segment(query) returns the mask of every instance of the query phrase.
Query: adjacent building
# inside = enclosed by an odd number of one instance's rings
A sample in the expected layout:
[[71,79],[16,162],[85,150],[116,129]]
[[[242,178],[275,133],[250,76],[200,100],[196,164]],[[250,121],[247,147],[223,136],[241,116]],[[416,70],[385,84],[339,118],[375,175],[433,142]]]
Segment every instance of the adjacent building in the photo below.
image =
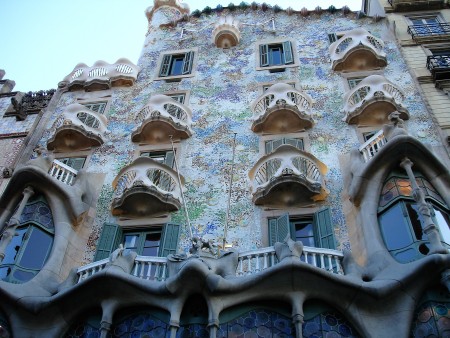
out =
[[[23,145],[5,166],[12,167],[0,199],[0,337],[447,337],[450,333],[450,254],[450,186],[448,128],[448,88],[444,54],[426,54],[426,43],[446,44],[446,24],[423,22],[431,36],[413,32],[417,20],[400,11],[424,10],[415,0],[408,3],[364,3],[362,12],[351,12],[347,7],[296,11],[257,3],[222,6],[191,12],[187,5],[176,0],[157,0],[145,11],[149,25],[138,64],[124,58],[112,63],[79,64],[59,83],[56,91],[42,92],[50,98],[34,115],[14,93],[0,94],[3,120],[23,129]],[[442,0],[430,10],[442,19],[449,13]],[[0,133],[7,135],[7,127],[2,124]],[[409,29],[405,20],[413,20]]]

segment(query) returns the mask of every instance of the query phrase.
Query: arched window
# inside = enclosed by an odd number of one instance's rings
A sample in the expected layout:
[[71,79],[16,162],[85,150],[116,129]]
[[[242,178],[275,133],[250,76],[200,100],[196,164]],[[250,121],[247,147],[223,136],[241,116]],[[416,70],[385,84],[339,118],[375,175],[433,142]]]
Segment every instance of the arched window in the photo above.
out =
[[[421,258],[428,254],[429,250],[429,242],[427,237],[423,230],[425,226],[424,221],[419,211],[418,206],[413,197],[411,183],[405,174],[395,172],[385,181],[380,198],[378,208],[378,217],[380,228],[386,247],[394,258],[401,263],[407,263]],[[415,173],[417,185],[422,189],[425,194],[425,198],[431,209],[433,222],[438,228],[442,236],[445,246],[449,246],[450,242],[450,210],[442,198],[430,183],[420,173]]]
[[22,283],[30,280],[41,270],[49,256],[52,247],[54,234],[54,227],[52,213],[44,197],[39,194],[29,200],[22,213],[19,220],[19,225],[16,230],[16,233],[6,248],[5,252],[5,256],[0,266],[0,279],[14,283]]

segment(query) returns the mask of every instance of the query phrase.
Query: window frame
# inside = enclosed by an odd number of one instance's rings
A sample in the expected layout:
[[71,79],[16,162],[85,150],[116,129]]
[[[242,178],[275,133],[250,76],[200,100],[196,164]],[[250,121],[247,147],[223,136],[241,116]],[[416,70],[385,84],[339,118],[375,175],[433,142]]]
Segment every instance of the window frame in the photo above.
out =
[[[189,49],[177,50],[172,50],[161,52],[157,62],[156,70],[156,74],[154,80],[165,80],[169,82],[173,81],[174,82],[180,81],[184,78],[193,77],[196,75],[196,69],[198,57],[198,48],[193,48]],[[183,63],[182,68],[182,73],[175,75],[162,75],[162,69],[169,56],[170,60],[170,68],[172,65],[172,60],[173,56],[177,56],[180,55],[184,55]],[[190,59],[189,72],[185,72],[184,68],[186,64],[185,61],[187,55],[193,55]],[[169,73],[169,68],[166,72]]]
[[170,168],[176,171],[177,169],[175,166],[175,159],[177,164],[177,166],[180,162],[180,142],[174,140],[173,148],[172,149],[172,144],[149,144],[139,145],[135,150],[134,155],[134,159],[136,159],[141,156],[142,152],[166,152],[170,151],[175,150],[173,167]]
[[[77,155],[76,153],[71,154],[67,156],[58,156],[60,155],[59,153],[57,158],[56,156],[55,159],[66,165],[72,168],[73,169],[78,171],[87,167],[88,163],[88,155],[81,154]],[[70,159],[82,159],[80,158],[84,158],[84,161],[82,166],[78,169],[74,168],[71,166],[63,162],[65,161],[63,160]]]
[[261,157],[266,155],[266,142],[271,141],[273,141],[284,138],[293,139],[302,139],[303,141],[303,151],[308,152],[310,152],[311,147],[309,137],[307,132],[298,132],[298,133],[276,134],[269,134],[259,137],[259,156]]
[[[111,95],[107,95],[107,96],[95,98],[83,97],[78,97],[76,103],[77,103],[84,106],[88,109],[91,110],[90,108],[86,107],[86,105],[93,105],[97,104],[106,103],[102,112],[97,112],[97,113],[102,115],[107,116],[110,108],[111,100]],[[90,92],[88,94],[92,95]]]
[[[294,39],[286,38],[279,38],[275,39],[270,39],[258,41],[255,45],[256,67],[256,71],[264,70],[275,71],[282,71],[286,68],[298,67],[299,63],[297,47],[297,43]],[[283,44],[288,44],[286,43],[290,43],[292,58],[292,62],[286,64],[286,60],[283,64],[270,65],[269,60],[269,55],[267,58],[268,66],[261,65],[263,56],[262,46],[267,46],[267,48],[270,46],[280,45],[284,47]],[[282,54],[285,55],[284,49]]]

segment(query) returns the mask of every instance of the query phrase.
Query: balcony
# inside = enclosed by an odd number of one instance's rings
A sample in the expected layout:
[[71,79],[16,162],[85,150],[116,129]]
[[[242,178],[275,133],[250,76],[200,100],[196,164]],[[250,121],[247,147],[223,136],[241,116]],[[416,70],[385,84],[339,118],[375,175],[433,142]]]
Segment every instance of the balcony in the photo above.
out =
[[[279,262],[276,256],[274,247],[268,247],[255,250],[239,252],[238,257],[238,263],[235,274],[236,277],[240,277],[257,274],[278,264]],[[310,247],[304,246],[300,261],[333,274],[344,275],[342,264],[343,254],[341,251],[329,249]],[[163,282],[169,277],[169,270],[167,267],[167,257],[136,256],[131,273],[131,275],[141,279],[159,282]],[[78,268],[77,273],[78,277],[77,284],[98,273],[104,269],[110,258],[107,258]]]
[[280,207],[301,206],[308,205],[316,201],[324,200],[328,194],[323,177],[326,173],[328,169],[325,165],[312,155],[304,151],[298,149],[290,145],[284,145],[279,147],[273,152],[262,157],[254,166],[250,171],[249,175],[251,182],[253,198],[253,202],[257,205]]
[[213,39],[213,43],[219,48],[228,48],[236,46],[239,42],[240,38],[240,32],[238,27],[240,22],[230,16],[221,17],[215,27],[212,33]]
[[134,85],[139,71],[138,67],[128,60],[123,57],[113,64],[109,64],[103,61],[96,61],[93,66],[89,67],[82,63],[78,64],[70,74],[63,79],[58,85],[61,89],[71,91],[82,90],[89,91],[104,90],[113,87],[128,87]]
[[386,55],[383,50],[384,46],[383,41],[375,37],[363,28],[357,28],[349,32],[338,40],[331,44],[329,49],[332,62],[332,69],[335,71],[360,71],[377,69],[385,67],[387,64]]
[[381,130],[378,132],[369,139],[362,145],[360,146],[359,151],[362,155],[364,159],[364,162],[367,162],[373,158],[387,142],[387,140],[384,134],[384,130]]
[[309,111],[312,105],[312,99],[306,94],[299,91],[288,84],[283,83],[279,83],[272,86],[266,91],[259,98],[255,100],[252,106],[253,116],[252,131],[259,133],[285,133],[302,131],[311,128],[314,123],[313,119],[309,116]]
[[[177,172],[167,166],[147,157],[139,157],[133,162],[122,169],[113,182],[114,192],[111,209],[113,215],[134,218],[132,217],[155,216],[160,215],[179,210],[181,206],[181,188],[178,183]],[[182,185],[185,180],[181,177]]]
[[435,22],[437,23],[421,24],[417,24],[408,26],[407,32],[411,35],[412,39],[417,43],[447,42],[450,40],[450,24],[446,23],[441,23]]
[[444,55],[428,56],[426,65],[432,74],[433,78],[435,82],[438,87],[445,82],[450,82],[450,54],[448,55]]
[[78,104],[72,104],[67,106],[63,112],[61,118],[58,119],[55,125],[56,129],[54,134],[47,144],[47,149],[59,152],[84,150],[99,146],[104,143],[105,137],[107,120],[105,116],[89,109],[82,105]]
[[398,12],[405,11],[429,10],[443,8],[446,0],[388,0],[389,4],[392,6],[393,10]]
[[186,106],[165,95],[155,95],[150,98],[148,103],[137,115],[135,120],[138,128],[132,132],[132,142],[151,144],[165,142],[170,142],[170,135],[175,139],[185,139],[191,137],[192,133],[190,128],[191,124],[191,110]]
[[402,104],[405,96],[399,88],[382,76],[378,75],[373,75],[364,79],[355,87],[345,94],[344,99],[345,104],[344,111],[346,115],[343,120],[350,124],[355,124],[361,126],[369,126],[385,124],[389,123],[388,117],[393,111],[398,111],[401,119],[405,120],[409,119],[409,114]]

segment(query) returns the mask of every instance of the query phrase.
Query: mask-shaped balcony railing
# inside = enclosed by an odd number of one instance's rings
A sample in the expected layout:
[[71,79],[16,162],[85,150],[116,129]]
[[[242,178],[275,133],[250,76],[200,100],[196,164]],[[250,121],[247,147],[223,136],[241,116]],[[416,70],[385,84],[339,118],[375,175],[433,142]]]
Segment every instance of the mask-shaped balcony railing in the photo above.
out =
[[383,50],[384,46],[383,41],[375,37],[363,28],[357,28],[347,33],[342,37],[330,45],[329,49],[332,62],[332,69],[336,71],[354,71],[371,70],[384,67],[387,65],[386,55]]
[[213,42],[217,47],[222,48],[229,48],[237,45],[240,39],[239,22],[231,16],[227,16],[225,17],[220,17],[218,22],[215,27],[212,33]]
[[63,163],[55,159],[54,159],[51,166],[49,171],[49,175],[61,182],[66,184],[69,185],[73,185],[75,179],[78,173],[78,171]]
[[[181,206],[181,189],[184,188],[179,186],[177,174],[173,169],[150,158],[146,157],[139,157],[135,161],[123,168],[113,182],[114,193],[112,204],[112,214],[118,216],[137,217],[158,215],[178,210]],[[182,182],[185,180],[181,177]]]
[[59,87],[71,91],[83,89],[87,91],[100,90],[108,89],[112,87],[125,86],[132,86],[135,82],[139,71],[138,67],[128,60],[124,58],[120,58],[115,64],[109,64],[103,61],[96,61],[93,66],[89,67],[85,64],[81,63],[76,66],[72,72],[68,75],[59,83]]
[[426,65],[428,69],[429,69],[433,76],[434,81],[437,83],[443,80],[450,80],[450,53],[447,55],[438,55],[428,56]]
[[191,110],[186,106],[166,95],[155,95],[150,98],[148,103],[137,115],[135,120],[138,127],[132,134],[132,141],[142,143],[153,143],[170,142],[170,135],[175,139],[184,139],[189,138],[192,134],[191,127]]
[[421,0],[388,0],[388,3],[393,7],[394,11],[400,11],[423,10],[427,10],[443,8],[444,4],[445,4],[445,0],[429,0],[425,1]]
[[105,137],[107,120],[105,116],[89,109],[81,104],[71,104],[65,108],[61,116],[56,123],[56,129],[54,134],[47,144],[47,148],[50,150],[63,151],[71,151],[87,149],[99,146],[104,143]]
[[419,42],[447,41],[449,41],[450,37],[450,24],[446,23],[442,23],[434,22],[436,23],[422,24],[417,24],[408,26],[408,30],[407,31],[411,36],[414,41]]
[[252,183],[253,202],[258,205],[287,206],[296,206],[309,204],[313,201],[317,201],[325,199],[328,194],[323,177],[327,171],[326,165],[321,162],[311,154],[289,145],[284,145],[279,147],[273,152],[262,157],[250,171],[249,176]]
[[387,140],[384,134],[383,130],[380,130],[369,139],[362,145],[360,146],[359,150],[360,152],[363,156],[365,162],[367,162],[374,157],[387,142]]
[[279,83],[272,86],[266,91],[259,98],[255,100],[252,106],[253,116],[252,130],[255,132],[268,132],[272,133],[289,132],[296,132],[311,128],[314,122],[310,116],[309,111],[312,105],[312,99],[306,94],[299,91],[288,84],[283,83]]
[[389,123],[388,118],[389,114],[395,111],[399,111],[400,117],[404,120],[409,119],[409,114],[406,109],[402,106],[402,102],[405,96],[399,88],[382,76],[377,75],[367,77],[351,90],[345,94],[344,99],[345,104],[344,111],[346,115],[343,120],[350,124],[365,125],[375,125]]

